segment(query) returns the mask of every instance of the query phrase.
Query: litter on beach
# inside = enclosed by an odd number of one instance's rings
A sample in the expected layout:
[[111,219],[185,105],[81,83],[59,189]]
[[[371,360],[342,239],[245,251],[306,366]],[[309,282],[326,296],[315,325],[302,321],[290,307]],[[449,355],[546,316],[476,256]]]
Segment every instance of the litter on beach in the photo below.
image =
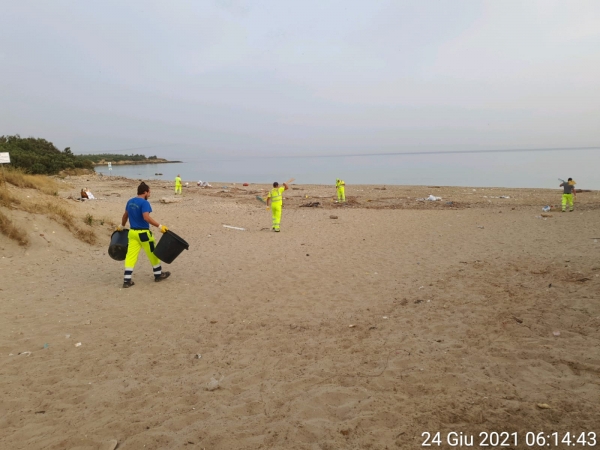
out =
[[227,225],[223,225],[223,227],[231,229],[233,229],[241,231],[245,231],[247,229],[239,227],[238,227]]

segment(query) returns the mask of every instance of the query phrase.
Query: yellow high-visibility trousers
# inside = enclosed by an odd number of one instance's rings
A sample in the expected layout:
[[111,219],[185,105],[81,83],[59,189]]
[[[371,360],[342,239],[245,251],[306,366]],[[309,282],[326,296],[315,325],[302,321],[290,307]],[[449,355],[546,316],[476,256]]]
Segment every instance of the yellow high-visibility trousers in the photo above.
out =
[[282,204],[283,203],[280,202],[276,203],[272,203],[271,205],[272,217],[272,228],[277,231],[279,231],[280,227],[281,216],[282,210]]
[[563,194],[562,197],[562,210],[563,212],[566,211],[567,202],[569,205],[572,212],[574,208],[573,203],[573,194]]
[[181,194],[182,192],[182,185],[180,184],[176,184],[175,187],[175,194]]
[[151,231],[149,230],[136,230],[130,229],[128,233],[128,247],[124,265],[125,267],[124,281],[129,282],[132,276],[133,270],[137,262],[140,251],[143,249],[147,255],[153,268],[154,277],[160,276],[162,272],[161,262],[154,254],[155,240]]
[[337,197],[339,202],[345,202],[345,188],[343,187],[338,187],[337,192]]

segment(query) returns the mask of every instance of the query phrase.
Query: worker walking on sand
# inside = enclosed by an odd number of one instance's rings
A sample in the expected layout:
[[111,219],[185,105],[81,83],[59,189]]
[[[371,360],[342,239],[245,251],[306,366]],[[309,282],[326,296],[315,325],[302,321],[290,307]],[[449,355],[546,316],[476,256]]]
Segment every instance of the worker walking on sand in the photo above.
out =
[[345,194],[345,182],[342,180],[338,179],[336,179],[337,200],[339,203],[343,203],[346,201]]
[[156,227],[164,234],[168,229],[166,226],[160,224],[150,217],[150,213],[152,209],[148,199],[150,196],[150,188],[146,183],[142,182],[138,187],[137,192],[138,195],[127,202],[125,213],[123,215],[121,225],[116,228],[120,232],[129,220],[131,228],[128,233],[128,244],[125,265],[123,288],[128,288],[134,285],[132,278],[133,270],[137,261],[140,250],[143,249],[147,255],[153,268],[154,277],[156,282],[162,281],[170,276],[170,272],[162,272],[161,261],[154,255],[155,241],[152,233],[150,230],[150,224]]
[[179,174],[178,174],[175,179],[175,194],[182,194],[182,187],[181,178]]
[[562,212],[566,212],[567,203],[569,203],[570,210],[568,211],[573,212],[574,208],[573,204],[575,196],[575,181],[571,180],[573,179],[569,177],[567,182],[562,182],[558,187],[563,187],[562,204]]
[[287,183],[283,183],[283,187],[279,187],[279,183],[274,181],[273,185],[273,189],[268,193],[267,198],[267,209],[271,208],[272,214],[272,230],[276,232],[280,232],[280,225],[282,209],[283,192],[288,189]]

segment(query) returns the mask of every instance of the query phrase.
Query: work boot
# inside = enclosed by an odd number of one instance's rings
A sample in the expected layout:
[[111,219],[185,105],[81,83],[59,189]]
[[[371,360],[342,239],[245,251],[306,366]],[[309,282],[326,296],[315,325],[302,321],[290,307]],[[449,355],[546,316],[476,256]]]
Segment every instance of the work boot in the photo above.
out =
[[130,281],[125,281],[123,284],[123,288],[128,288],[134,285],[135,283],[133,281],[129,280]]
[[161,275],[157,276],[155,276],[155,282],[159,282],[169,277],[170,276],[170,272],[166,271],[167,272],[162,272]]

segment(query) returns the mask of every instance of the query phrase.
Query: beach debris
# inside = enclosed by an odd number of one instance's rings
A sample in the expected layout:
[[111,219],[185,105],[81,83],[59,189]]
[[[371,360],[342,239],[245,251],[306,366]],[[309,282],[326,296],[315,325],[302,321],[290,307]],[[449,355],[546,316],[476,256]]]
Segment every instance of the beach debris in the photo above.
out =
[[338,219],[338,216],[334,215],[330,215],[329,218],[332,219]]
[[543,214],[542,212],[541,217],[546,218],[550,218],[554,216],[551,214]]
[[551,210],[551,206],[549,205],[547,205],[543,207],[542,210],[544,212],[549,212]]
[[453,205],[453,202],[451,201],[449,201],[444,204],[448,205]]
[[301,207],[318,207],[320,206],[320,202],[310,202],[308,203],[306,203],[299,206]]
[[79,342],[75,344],[75,347],[79,347],[83,344],[80,342]]
[[49,344],[48,343],[44,343],[43,348],[43,349],[47,349],[49,348]]
[[538,408],[543,409],[551,409],[550,405],[549,405],[546,403],[538,403],[537,406]]
[[218,380],[213,377],[211,377],[211,379],[207,384],[205,389],[208,391],[213,391],[219,389],[220,385],[220,383],[224,378],[224,376],[220,376],[222,377]]
[[160,199],[160,202],[166,204],[173,203],[177,203],[182,201],[182,198],[163,197],[163,198]]
[[388,316],[384,316],[381,318],[385,319],[388,319]]
[[482,226],[476,226],[480,229],[484,229],[484,226],[480,225]]
[[29,356],[33,353],[30,351],[26,351],[24,352],[19,352],[18,355],[22,355]]
[[233,229],[241,231],[245,231],[247,229],[239,227],[238,227],[227,225],[223,225],[223,227],[231,229]]
[[114,450],[116,449],[118,445],[118,441],[113,439],[113,440],[108,441],[103,447],[102,450]]
[[243,183],[243,186],[249,186],[249,183]]
[[513,318],[517,323],[522,324],[523,322],[523,320],[515,316],[513,316]]
[[351,324],[350,323],[349,328],[354,328],[357,326],[355,324]]
[[554,330],[553,335],[556,337],[560,336],[560,331],[555,331]]
[[202,357],[202,355],[200,354],[196,354],[194,357],[194,359],[201,359]]
[[437,197],[433,195],[430,194],[425,200],[428,201],[441,201],[442,199],[441,197]]

